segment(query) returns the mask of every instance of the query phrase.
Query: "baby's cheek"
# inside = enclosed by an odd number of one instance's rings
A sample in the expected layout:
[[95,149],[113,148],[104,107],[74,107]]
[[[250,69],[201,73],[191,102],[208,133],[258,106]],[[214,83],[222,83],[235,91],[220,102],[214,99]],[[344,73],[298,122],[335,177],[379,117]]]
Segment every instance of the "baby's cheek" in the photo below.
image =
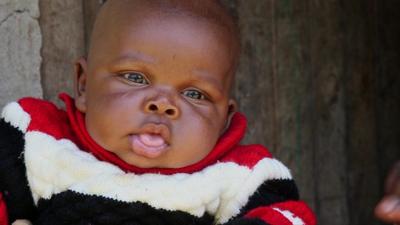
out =
[[193,139],[196,139],[192,142],[196,142],[196,145],[199,146],[199,153],[204,153],[206,154],[211,151],[214,146],[216,143],[219,137],[219,128],[212,120],[206,119],[202,119],[197,121],[196,125],[197,126],[192,129],[194,133],[191,135],[193,135]]

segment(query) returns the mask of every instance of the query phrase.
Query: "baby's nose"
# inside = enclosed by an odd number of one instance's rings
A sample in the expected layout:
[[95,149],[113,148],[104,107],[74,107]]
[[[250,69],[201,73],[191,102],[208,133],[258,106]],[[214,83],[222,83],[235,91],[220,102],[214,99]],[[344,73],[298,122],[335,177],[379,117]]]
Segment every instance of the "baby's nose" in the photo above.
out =
[[152,100],[147,102],[145,106],[145,112],[150,113],[156,113],[162,115],[164,115],[171,119],[175,119],[178,118],[180,113],[178,107],[170,103],[171,102],[165,99],[160,99],[158,100]]

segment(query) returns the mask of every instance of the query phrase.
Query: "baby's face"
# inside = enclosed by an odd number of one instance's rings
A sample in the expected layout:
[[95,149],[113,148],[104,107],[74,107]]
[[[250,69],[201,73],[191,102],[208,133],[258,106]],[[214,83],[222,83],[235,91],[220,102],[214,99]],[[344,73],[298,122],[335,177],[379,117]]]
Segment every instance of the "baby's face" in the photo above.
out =
[[133,20],[112,22],[110,27],[91,48],[88,61],[83,59],[78,62],[77,73],[79,93],[76,102],[78,109],[85,113],[86,127],[92,138],[101,146],[114,153],[127,163],[145,168],[155,167],[164,168],[175,168],[187,166],[203,159],[213,148],[227,124],[229,114],[234,110],[234,103],[229,97],[233,60],[230,41],[226,33],[222,32],[218,26],[206,21],[188,17],[182,18],[171,16],[144,15],[135,15]]

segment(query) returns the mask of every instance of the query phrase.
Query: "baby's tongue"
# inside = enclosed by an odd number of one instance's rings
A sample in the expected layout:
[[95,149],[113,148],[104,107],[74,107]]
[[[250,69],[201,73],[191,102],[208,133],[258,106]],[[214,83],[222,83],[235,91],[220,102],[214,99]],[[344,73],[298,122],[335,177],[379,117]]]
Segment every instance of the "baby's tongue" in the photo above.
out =
[[158,147],[164,145],[165,143],[164,139],[159,135],[147,134],[140,134],[139,137],[140,141],[144,144],[150,147]]

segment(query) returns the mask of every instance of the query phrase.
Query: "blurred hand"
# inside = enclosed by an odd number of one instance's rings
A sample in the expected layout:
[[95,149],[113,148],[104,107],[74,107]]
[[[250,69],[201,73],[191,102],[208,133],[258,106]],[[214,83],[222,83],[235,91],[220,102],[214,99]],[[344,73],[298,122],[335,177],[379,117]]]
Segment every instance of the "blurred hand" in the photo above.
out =
[[386,222],[391,223],[400,224],[400,161],[395,164],[395,165],[390,172],[388,177],[385,183],[385,195],[375,208],[375,213],[376,217]]
[[13,223],[11,224],[14,225],[33,225],[29,222],[31,221],[25,220],[17,220]]

